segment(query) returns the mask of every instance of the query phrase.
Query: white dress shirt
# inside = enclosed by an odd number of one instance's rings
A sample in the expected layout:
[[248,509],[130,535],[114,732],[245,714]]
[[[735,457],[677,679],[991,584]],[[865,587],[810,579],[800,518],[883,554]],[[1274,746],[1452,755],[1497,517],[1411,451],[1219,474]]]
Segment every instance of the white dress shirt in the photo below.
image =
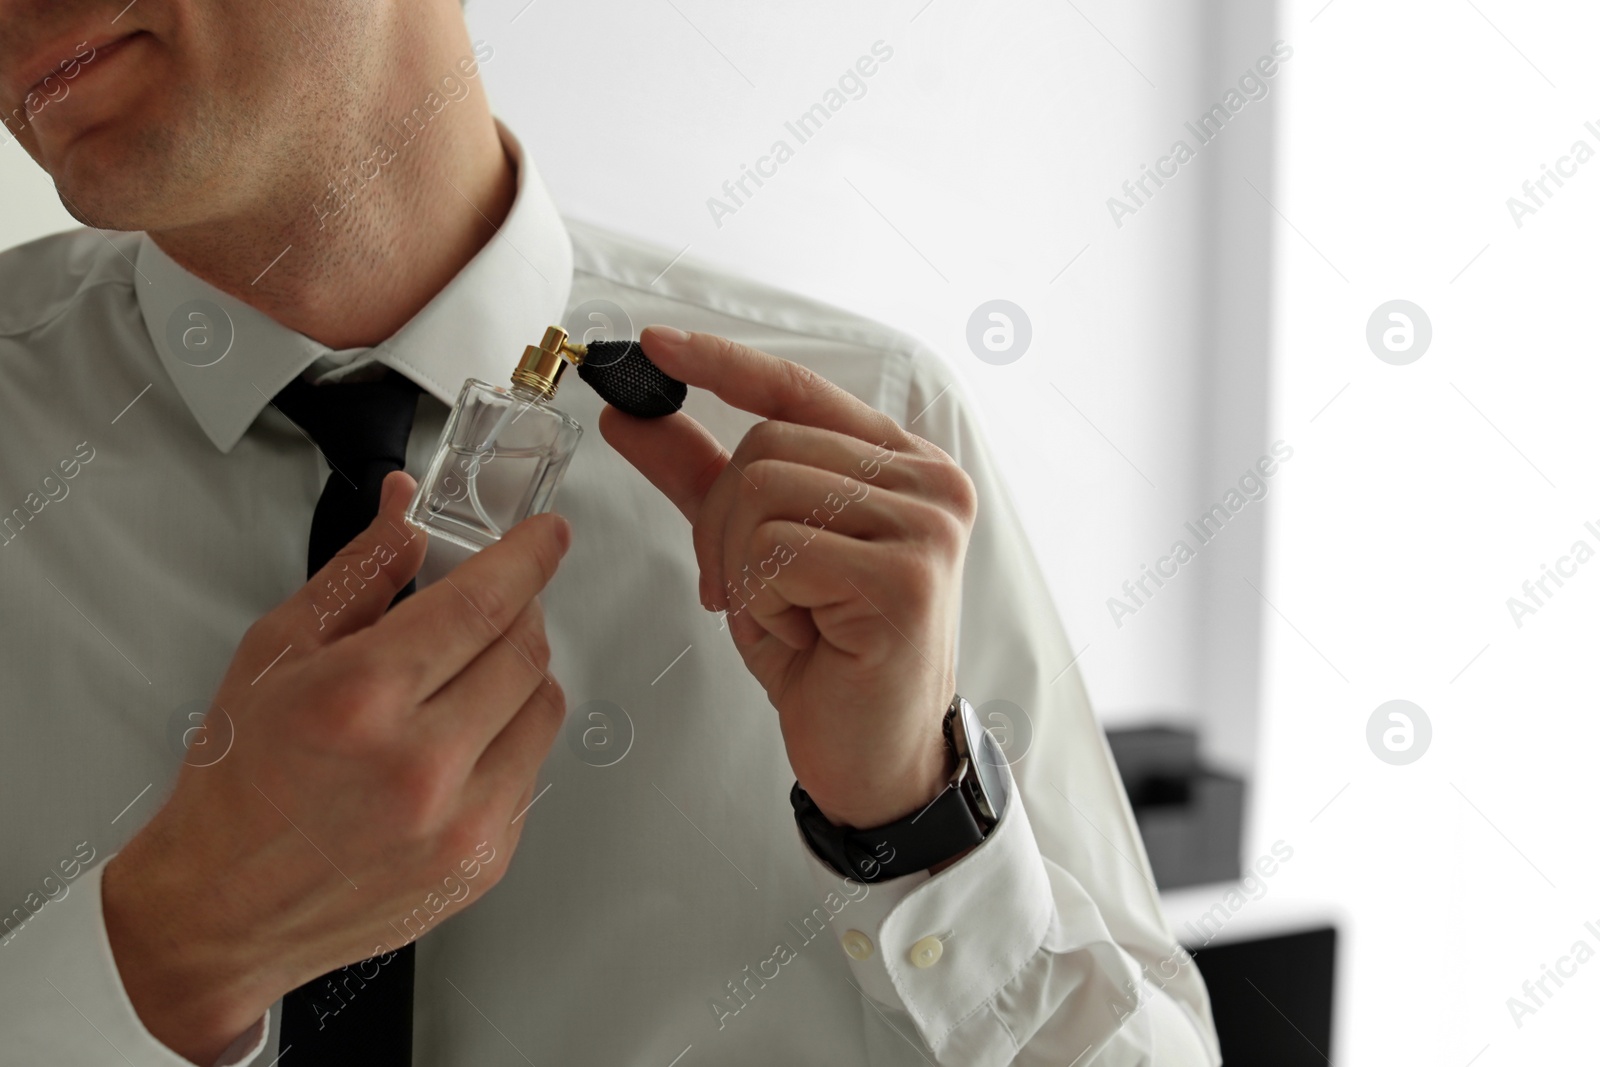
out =
[[[380,362],[422,385],[406,470],[420,477],[465,377],[504,384],[524,347],[550,326],[620,306],[634,331],[652,322],[717,333],[808,366],[945,450],[973,477],[981,500],[965,568],[956,685],[976,705],[1006,699],[1026,711],[1033,739],[1014,767],[1014,801],[987,840],[951,868],[864,887],[839,880],[799,837],[787,797],[793,779],[774,712],[716,616],[701,609],[689,528],[677,510],[606,444],[594,427],[602,402],[573,374],[554,402],[588,428],[554,503],[572,523],[575,541],[542,599],[569,719],[543,770],[520,847],[500,884],[417,941],[416,1064],[510,1064],[1214,1065],[1220,1061],[1204,985],[1164,922],[1139,836],[1038,566],[960,386],[927,346],[873,322],[561,217],[513,135],[500,129],[518,169],[518,197],[499,234],[411,321],[378,347],[334,353],[187,273],[142,234],[74,230],[0,253],[0,709],[0,1064],[185,1064],[153,1038],[132,1009],[108,946],[99,899],[102,864],[159,808],[179,768],[186,712],[205,707],[246,628],[303,583],[311,515],[329,470],[311,442],[267,400],[297,374],[326,380]],[[693,390],[686,408],[731,449],[757,419]],[[276,1009],[218,1061],[267,1064],[277,1053]],[[418,582],[434,581],[462,556],[436,539]],[[217,870],[201,891],[232,893],[229,871]]]

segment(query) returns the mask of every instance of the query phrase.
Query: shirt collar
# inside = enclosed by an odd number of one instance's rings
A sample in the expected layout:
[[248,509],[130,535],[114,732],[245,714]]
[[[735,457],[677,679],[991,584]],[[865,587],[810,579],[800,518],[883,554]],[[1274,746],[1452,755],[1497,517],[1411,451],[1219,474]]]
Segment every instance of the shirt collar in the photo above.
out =
[[[421,311],[360,361],[377,360],[402,373],[446,404],[453,404],[466,377],[497,383],[506,381],[526,345],[538,343],[548,325],[561,322],[572,286],[572,250],[569,234],[543,182],[512,133],[497,118],[496,125],[506,151],[516,166],[516,195],[508,217],[495,235]],[[143,234],[136,255],[138,273],[151,282],[136,287],[140,309],[153,347],[201,427],[220,451],[229,453],[274,394],[330,350],[186,271]]]

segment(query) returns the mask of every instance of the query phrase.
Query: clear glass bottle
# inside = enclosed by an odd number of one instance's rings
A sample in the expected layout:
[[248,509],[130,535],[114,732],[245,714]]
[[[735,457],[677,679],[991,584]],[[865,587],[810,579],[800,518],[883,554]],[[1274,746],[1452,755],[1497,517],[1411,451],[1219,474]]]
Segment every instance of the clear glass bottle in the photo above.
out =
[[566,364],[581,351],[568,344],[565,330],[551,326],[538,346],[528,346],[512,375],[510,389],[468,378],[445,425],[438,449],[408,508],[405,520],[433,535],[474,551],[490,546],[522,519],[549,509],[560,481],[578,445],[583,426],[550,404]]

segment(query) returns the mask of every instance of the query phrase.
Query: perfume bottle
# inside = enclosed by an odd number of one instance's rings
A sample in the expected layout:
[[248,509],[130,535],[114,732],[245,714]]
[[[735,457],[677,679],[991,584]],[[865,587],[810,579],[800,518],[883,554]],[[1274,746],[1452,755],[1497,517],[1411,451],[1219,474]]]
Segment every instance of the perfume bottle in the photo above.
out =
[[528,346],[511,376],[510,389],[472,378],[466,381],[445,426],[438,449],[407,510],[406,521],[448,541],[474,551],[490,546],[525,517],[547,511],[581,438],[583,426],[550,404],[567,363],[580,363],[584,347],[568,344],[566,331],[552,325],[538,346]]

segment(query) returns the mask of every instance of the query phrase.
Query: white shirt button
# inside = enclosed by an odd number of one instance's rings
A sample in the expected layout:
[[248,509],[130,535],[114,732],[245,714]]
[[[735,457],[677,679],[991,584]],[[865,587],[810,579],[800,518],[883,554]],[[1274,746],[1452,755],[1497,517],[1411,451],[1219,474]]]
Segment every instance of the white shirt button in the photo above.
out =
[[872,957],[874,946],[870,938],[859,930],[850,929],[841,938],[842,945],[846,953],[852,958],[858,961],[864,961]]
[[918,968],[925,968],[930,967],[937,963],[942,956],[943,947],[940,939],[935,936],[929,936],[921,939],[912,945],[909,954],[910,961]]

